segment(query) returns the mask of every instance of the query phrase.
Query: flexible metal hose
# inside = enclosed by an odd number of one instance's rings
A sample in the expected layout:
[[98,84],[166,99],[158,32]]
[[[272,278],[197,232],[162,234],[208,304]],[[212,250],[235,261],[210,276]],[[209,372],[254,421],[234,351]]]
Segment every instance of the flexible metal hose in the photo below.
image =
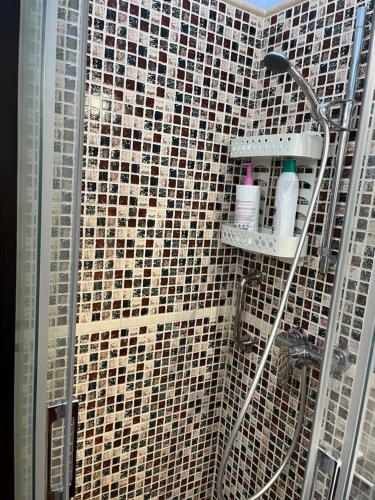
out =
[[303,365],[302,369],[301,380],[301,392],[299,408],[298,418],[292,442],[282,462],[277,470],[272,477],[256,494],[252,496],[249,500],[255,500],[261,497],[268,489],[276,481],[283,471],[290,460],[293,454],[297,444],[301,431],[303,425],[305,409],[307,394],[307,366]]
[[[296,251],[285,286],[273,327],[271,332],[265,349],[260,361],[250,388],[240,412],[229,437],[218,472],[217,487],[217,493],[219,500],[225,500],[224,493],[222,489],[223,478],[228,459],[235,439],[243,421],[258,385],[260,378],[265,366],[277,333],[282,318],[289,293],[302,251],[312,217],[318,197],[327,163],[329,150],[329,139],[330,137],[328,124],[325,119],[321,116],[320,124],[322,128],[323,136],[323,148],[320,169],[302,231]],[[247,500],[252,500],[258,498],[256,495]]]

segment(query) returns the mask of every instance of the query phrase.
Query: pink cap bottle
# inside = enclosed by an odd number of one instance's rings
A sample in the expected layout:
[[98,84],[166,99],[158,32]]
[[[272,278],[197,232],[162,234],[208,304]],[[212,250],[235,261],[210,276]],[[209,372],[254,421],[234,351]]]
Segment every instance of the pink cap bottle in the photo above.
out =
[[242,185],[237,185],[236,190],[235,222],[235,227],[242,229],[246,229],[250,231],[258,231],[260,203],[260,186],[255,186],[253,176],[253,163],[247,163],[242,165],[242,166],[247,168],[247,173]]
[[243,164],[242,166],[247,168],[247,173],[243,184],[247,186],[253,186],[254,184],[253,173],[253,169],[254,167],[252,163],[245,163],[247,164]]

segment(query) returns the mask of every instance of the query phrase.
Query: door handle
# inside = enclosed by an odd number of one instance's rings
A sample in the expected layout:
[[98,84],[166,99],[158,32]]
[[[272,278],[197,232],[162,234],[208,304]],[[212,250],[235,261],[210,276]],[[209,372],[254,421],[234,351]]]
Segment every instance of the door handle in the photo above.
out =
[[72,451],[71,474],[71,480],[69,486],[69,498],[73,498],[75,496],[76,482],[76,465],[77,447],[78,425],[78,418],[79,400],[75,398],[72,402],[72,419],[73,427],[72,434],[73,438],[72,443]]
[[52,434],[53,424],[57,421],[63,419],[65,415],[65,402],[61,402],[54,405],[48,405],[47,410],[47,417],[48,421],[47,426],[47,489],[46,496],[47,500],[58,500],[62,492],[61,488],[57,489],[53,489],[52,486]]
[[[47,489],[46,496],[47,500],[61,500],[63,493],[63,488],[53,489],[52,484],[52,436],[53,424],[57,421],[63,419],[66,415],[66,401],[61,402],[53,405],[48,405],[47,410],[47,417],[48,421],[47,426]],[[75,398],[72,402],[72,427],[71,454],[69,453],[71,457],[70,469],[69,498],[75,497],[76,479],[76,465],[77,447],[78,425],[78,418],[79,400]]]
[[319,447],[316,467],[329,477],[329,482],[327,496],[326,495],[327,500],[333,500],[334,498],[337,484],[341,468],[341,460],[336,459],[327,451],[323,448]]

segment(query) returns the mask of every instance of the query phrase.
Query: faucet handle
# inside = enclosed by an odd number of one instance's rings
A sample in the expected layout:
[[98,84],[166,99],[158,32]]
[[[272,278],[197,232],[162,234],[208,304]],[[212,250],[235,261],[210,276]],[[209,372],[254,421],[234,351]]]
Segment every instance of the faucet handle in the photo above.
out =
[[287,385],[293,368],[292,365],[291,352],[289,347],[283,346],[279,348],[279,353],[277,371],[277,383],[281,388],[285,388]]

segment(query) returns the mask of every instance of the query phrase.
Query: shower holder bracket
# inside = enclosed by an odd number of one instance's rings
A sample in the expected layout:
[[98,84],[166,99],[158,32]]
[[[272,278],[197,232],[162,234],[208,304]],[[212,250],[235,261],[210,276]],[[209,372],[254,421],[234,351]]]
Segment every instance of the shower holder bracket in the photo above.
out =
[[[319,104],[318,109],[319,114],[326,120],[327,120],[332,130],[339,131],[349,131],[354,129],[353,123],[355,119],[358,109],[358,104],[352,99],[347,99],[337,98],[329,101],[325,101]],[[345,108],[346,105],[350,106],[350,111],[349,115],[351,115],[349,126],[343,126],[341,123],[343,118],[336,119],[332,117],[332,108],[337,107],[340,109],[340,114],[346,113]]]

